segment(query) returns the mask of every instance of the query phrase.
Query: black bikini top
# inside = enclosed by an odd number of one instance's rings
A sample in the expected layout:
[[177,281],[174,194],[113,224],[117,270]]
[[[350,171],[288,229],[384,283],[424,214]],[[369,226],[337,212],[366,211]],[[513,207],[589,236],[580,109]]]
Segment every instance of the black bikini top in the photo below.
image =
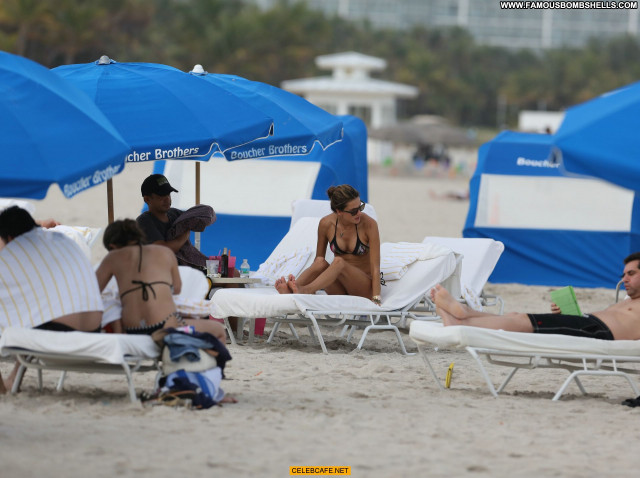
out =
[[334,232],[334,238],[329,244],[331,251],[336,255],[342,255],[347,254],[358,255],[358,256],[366,254],[369,250],[369,246],[363,243],[360,239],[358,234],[357,223],[356,226],[356,234],[357,240],[353,252],[344,251],[338,246],[337,241],[337,229],[338,219],[336,219],[335,227]]
[[[164,281],[145,282],[140,280],[132,280],[132,284],[138,285],[120,294],[120,300],[125,295],[131,292],[141,289],[142,291],[142,297],[143,301],[149,301],[149,295],[148,290],[150,290],[155,300],[156,294],[153,288],[153,285],[158,284],[164,284],[172,288],[173,288],[172,284]],[[139,256],[138,272],[141,272],[142,250],[142,244],[138,243],[140,253]]]

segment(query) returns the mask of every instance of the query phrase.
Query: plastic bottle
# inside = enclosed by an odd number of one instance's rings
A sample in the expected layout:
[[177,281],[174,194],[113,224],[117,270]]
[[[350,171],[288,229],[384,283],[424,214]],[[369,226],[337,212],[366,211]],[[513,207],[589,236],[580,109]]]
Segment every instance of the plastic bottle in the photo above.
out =
[[220,272],[222,277],[228,277],[228,255],[227,248],[224,248],[221,257]]
[[247,278],[249,277],[250,273],[250,267],[248,262],[247,259],[243,259],[243,261],[240,267],[240,277]]

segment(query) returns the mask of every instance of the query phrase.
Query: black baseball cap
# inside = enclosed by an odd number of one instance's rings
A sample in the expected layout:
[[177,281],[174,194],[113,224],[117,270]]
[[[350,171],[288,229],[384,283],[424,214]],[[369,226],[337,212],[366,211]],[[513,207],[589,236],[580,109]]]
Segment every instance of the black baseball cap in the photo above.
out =
[[177,192],[179,191],[172,187],[167,179],[164,175],[158,174],[154,174],[147,177],[143,182],[141,186],[141,190],[142,196],[148,196],[155,193],[160,196],[164,196],[168,195],[172,192]]

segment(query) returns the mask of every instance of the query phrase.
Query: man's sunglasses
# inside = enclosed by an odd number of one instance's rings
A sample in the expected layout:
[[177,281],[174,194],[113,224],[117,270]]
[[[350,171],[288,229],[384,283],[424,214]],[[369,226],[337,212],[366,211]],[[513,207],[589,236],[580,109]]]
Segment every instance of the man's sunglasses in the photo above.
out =
[[361,202],[360,206],[356,208],[349,210],[344,210],[343,212],[349,213],[350,215],[354,216],[359,212],[363,211],[365,207],[366,204],[363,202]]

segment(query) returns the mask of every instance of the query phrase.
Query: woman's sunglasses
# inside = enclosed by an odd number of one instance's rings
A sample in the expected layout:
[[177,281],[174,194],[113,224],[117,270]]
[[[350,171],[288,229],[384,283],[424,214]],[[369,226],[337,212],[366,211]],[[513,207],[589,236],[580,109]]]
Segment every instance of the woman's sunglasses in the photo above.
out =
[[349,213],[350,215],[354,216],[359,212],[363,211],[365,207],[365,203],[363,202],[361,202],[360,206],[356,208],[349,210],[344,210],[343,212]]

